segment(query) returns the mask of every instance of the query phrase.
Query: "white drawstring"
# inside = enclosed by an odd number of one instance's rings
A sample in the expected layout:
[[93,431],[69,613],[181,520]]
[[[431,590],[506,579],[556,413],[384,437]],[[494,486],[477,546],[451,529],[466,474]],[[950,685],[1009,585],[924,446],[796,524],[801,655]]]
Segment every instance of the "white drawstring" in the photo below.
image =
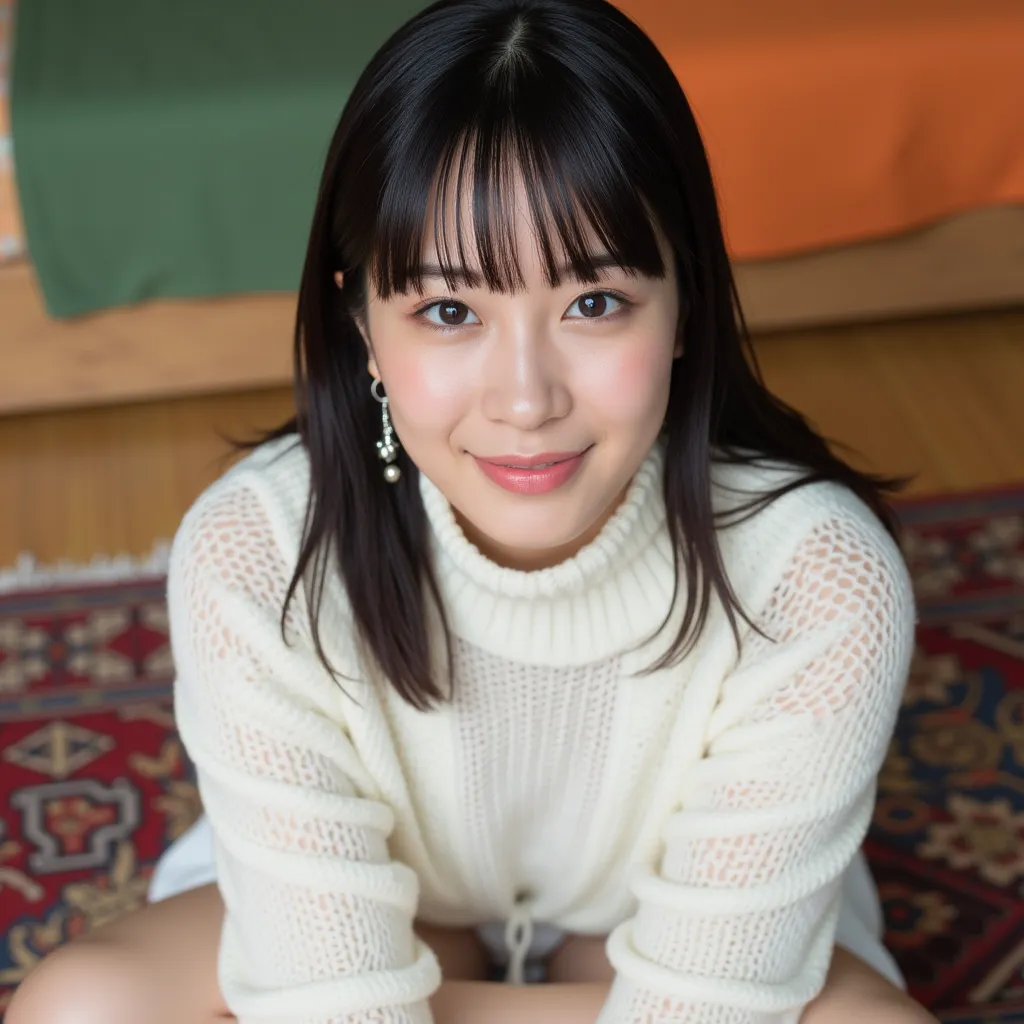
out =
[[505,940],[510,956],[509,965],[505,980],[507,984],[518,985],[525,985],[525,962],[533,941],[533,923],[527,897],[517,897],[515,906],[508,918],[505,929]]

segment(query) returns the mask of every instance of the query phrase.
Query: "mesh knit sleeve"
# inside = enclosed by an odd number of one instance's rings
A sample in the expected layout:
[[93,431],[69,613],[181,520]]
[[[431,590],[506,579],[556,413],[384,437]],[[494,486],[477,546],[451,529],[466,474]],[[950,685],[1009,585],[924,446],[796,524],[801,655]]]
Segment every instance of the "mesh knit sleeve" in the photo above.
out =
[[302,598],[290,607],[285,644],[279,621],[291,570],[275,540],[269,514],[251,489],[214,486],[190,511],[174,539],[168,585],[172,648],[176,665],[175,710],[184,745],[197,767],[200,793],[214,833],[218,879],[226,910],[217,968],[223,995],[240,1022],[430,1024],[429,997],[442,981],[436,957],[412,930],[420,886],[411,868],[390,860],[387,840],[396,823],[391,808],[365,796],[364,771],[342,724],[323,712],[326,691],[338,686],[314,657]]
[[633,879],[638,912],[610,935],[607,952],[617,974],[598,1024],[794,1024],[823,986],[831,956],[839,908],[841,876],[854,857],[870,823],[877,777],[893,729],[913,646],[914,604],[908,574],[894,542],[876,525],[851,519],[821,524],[800,542],[758,623],[776,643],[753,633],[745,639],[742,657],[724,685],[705,740],[704,757],[687,773],[679,803],[665,825],[659,862]]

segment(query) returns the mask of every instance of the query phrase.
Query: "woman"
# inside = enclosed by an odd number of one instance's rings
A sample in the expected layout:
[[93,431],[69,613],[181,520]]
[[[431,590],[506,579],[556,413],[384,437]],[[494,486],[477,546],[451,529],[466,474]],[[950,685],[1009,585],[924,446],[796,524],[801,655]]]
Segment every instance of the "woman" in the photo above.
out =
[[[7,1023],[212,1021],[557,1022],[908,1022],[932,1019],[902,992],[899,974],[881,943],[878,905],[859,851],[912,649],[914,604],[882,496],[897,483],[857,473],[761,384],[738,312],[709,169],[687,100],[657,49],[627,18],[600,0],[444,0],[410,21],[376,54],[345,107],[326,161],[299,296],[296,339],[297,419],[268,437],[194,504],[175,538],[169,582],[178,725],[196,767],[207,816],[166,855],[154,878],[153,904],[55,953],[21,986]],[[522,985],[546,970],[548,985]]]

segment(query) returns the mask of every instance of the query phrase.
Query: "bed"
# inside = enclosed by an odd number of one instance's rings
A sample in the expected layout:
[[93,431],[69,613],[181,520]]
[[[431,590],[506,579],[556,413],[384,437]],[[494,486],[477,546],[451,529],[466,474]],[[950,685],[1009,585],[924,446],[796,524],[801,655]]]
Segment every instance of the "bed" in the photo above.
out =
[[[715,4],[622,0],[621,5],[658,41],[691,98],[706,141],[721,195],[728,240],[750,326],[760,331],[1016,304],[1024,300],[1024,76],[1024,8],[1015,0],[862,0],[822,6],[817,0],[722,0]],[[0,0],[0,358],[0,413],[276,386],[289,380],[294,295],[289,289],[184,298],[149,297],[69,318],[48,312],[37,270],[26,249],[11,142],[6,51],[12,39],[13,0]]]

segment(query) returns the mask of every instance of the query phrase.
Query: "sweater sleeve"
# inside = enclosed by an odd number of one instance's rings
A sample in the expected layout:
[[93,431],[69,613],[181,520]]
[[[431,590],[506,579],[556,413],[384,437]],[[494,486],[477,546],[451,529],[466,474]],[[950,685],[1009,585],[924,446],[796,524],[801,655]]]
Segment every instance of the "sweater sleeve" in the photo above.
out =
[[242,486],[213,486],[186,515],[172,548],[168,593],[172,649],[176,665],[175,710],[184,745],[196,766],[200,794],[214,834],[218,882],[226,907],[217,969],[223,997],[241,1024],[268,1022],[299,1024],[430,1024],[429,998],[442,982],[436,956],[412,931],[420,885],[412,869],[389,858],[388,839],[396,822],[391,808],[365,794],[374,792],[343,724],[323,710],[345,697],[313,654],[301,586],[287,618],[287,644],[281,634],[281,610],[293,566],[275,541],[272,517],[254,491]]
[[870,823],[878,773],[894,727],[912,652],[915,616],[910,579],[896,546],[876,523],[851,518],[824,522],[802,538],[757,622],[772,640],[750,633],[736,667],[725,680],[704,741],[704,755],[686,775],[678,805],[665,823],[659,856],[632,879],[638,912],[612,932],[606,949],[617,974],[598,1024],[793,1024],[824,985],[835,937],[842,875],[858,851]]

